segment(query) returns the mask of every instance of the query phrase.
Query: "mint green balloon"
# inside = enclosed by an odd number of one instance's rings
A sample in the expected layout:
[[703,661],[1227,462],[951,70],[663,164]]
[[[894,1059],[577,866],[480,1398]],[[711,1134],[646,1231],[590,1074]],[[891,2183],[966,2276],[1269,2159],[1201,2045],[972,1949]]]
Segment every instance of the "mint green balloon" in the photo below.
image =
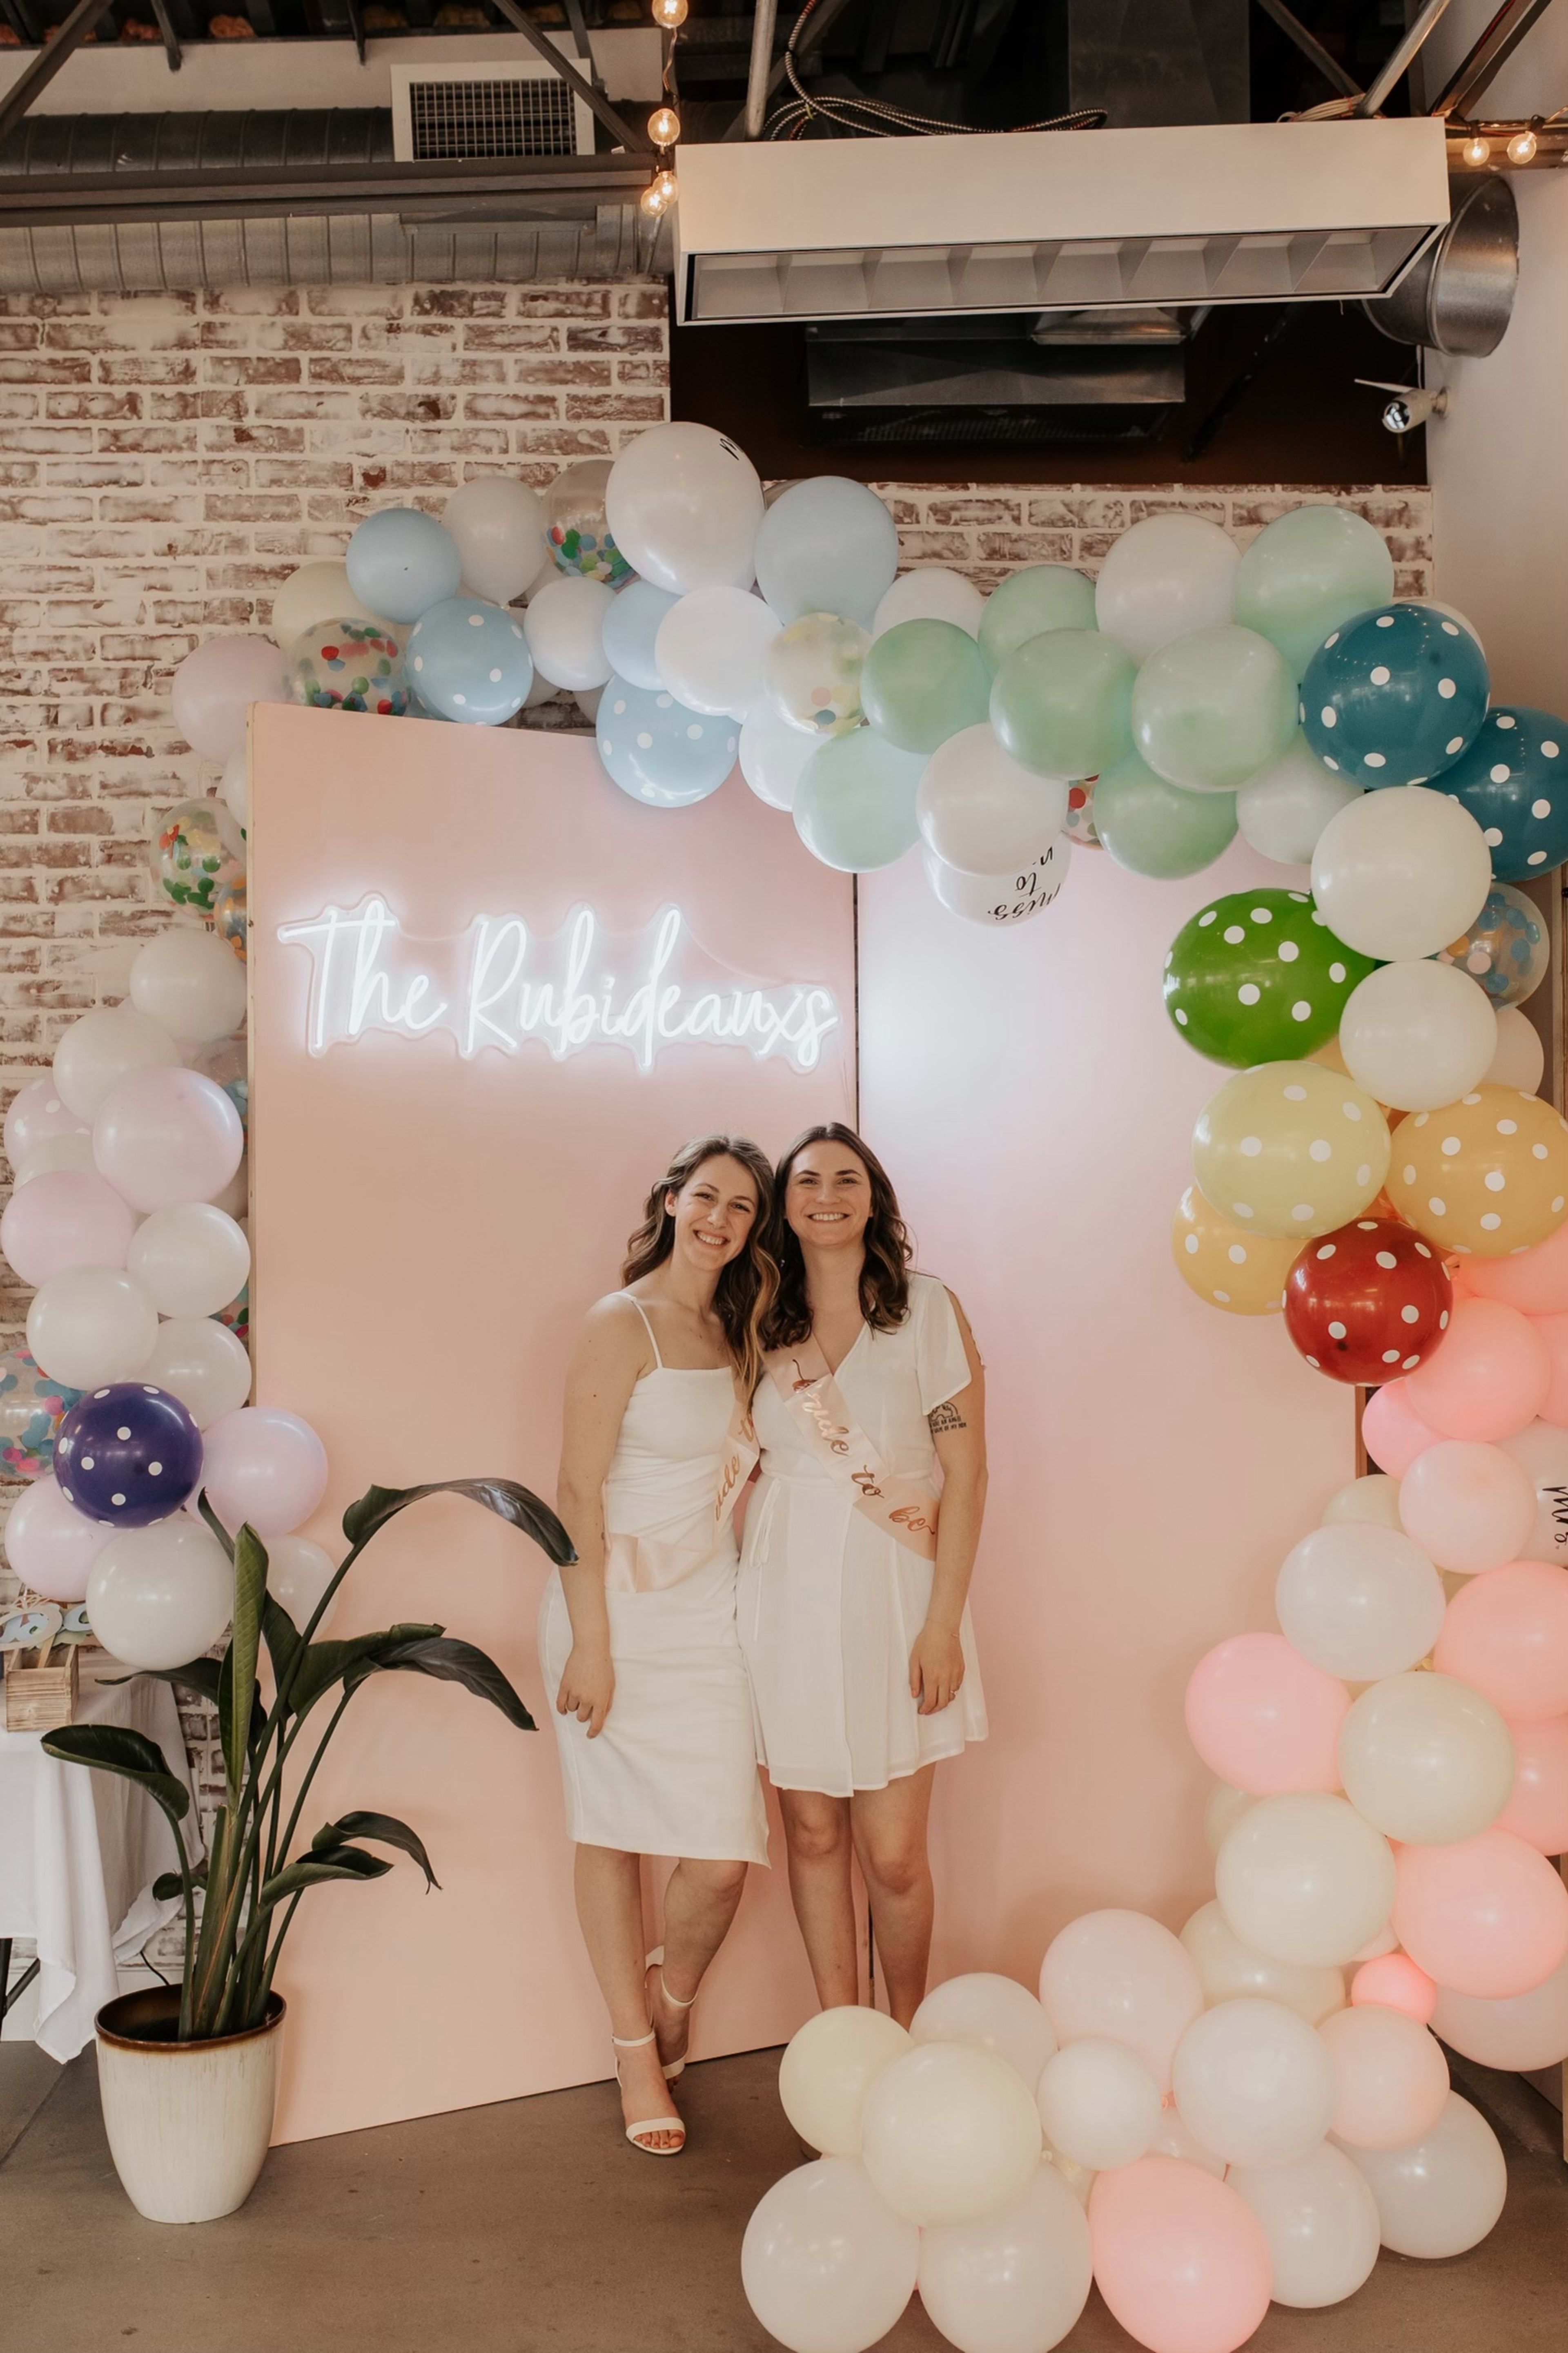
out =
[[1033,636],[1059,628],[1095,628],[1095,587],[1084,574],[1062,565],[1041,565],[1026,567],[1003,581],[988,598],[979,628],[979,644],[993,672],[999,670],[1006,657]]
[[890,864],[912,847],[918,837],[916,797],[925,764],[922,756],[900,751],[869,727],[860,727],[822,742],[802,770],[793,806],[794,821],[803,843],[820,861],[845,872],[860,872]]
[[1335,504],[1300,506],[1267,525],[1243,554],[1235,576],[1235,619],[1274,643],[1298,681],[1326,638],[1351,617],[1394,600],[1394,562],[1380,533],[1359,514]]
[[1093,799],[1094,823],[1101,842],[1115,861],[1134,873],[1156,879],[1178,879],[1198,872],[1215,861],[1233,839],[1238,828],[1234,794],[1188,792],[1160,778],[1134,751],[1096,780]]
[[1149,656],[1139,671],[1131,700],[1131,725],[1136,745],[1147,764],[1168,782],[1191,791],[1231,791],[1282,755],[1294,738],[1299,718],[1296,682],[1280,652],[1261,635],[1233,624],[1218,624],[1170,640]]
[[990,723],[1005,749],[1021,765],[1037,772],[1072,780],[1095,776],[1131,750],[1129,714],[1137,667],[1118,640],[1090,628],[1060,628],[1033,637],[1007,656],[994,680],[990,699]]
[[950,621],[927,617],[896,624],[872,641],[865,656],[860,679],[861,709],[871,726],[890,744],[906,752],[929,755],[952,735],[986,720],[991,672],[970,633]]

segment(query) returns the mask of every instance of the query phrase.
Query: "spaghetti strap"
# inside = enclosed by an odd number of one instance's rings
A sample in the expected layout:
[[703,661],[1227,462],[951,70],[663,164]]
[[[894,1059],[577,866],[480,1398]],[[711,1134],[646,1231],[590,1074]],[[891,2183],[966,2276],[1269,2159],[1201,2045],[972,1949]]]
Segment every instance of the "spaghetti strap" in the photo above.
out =
[[657,1369],[663,1369],[662,1356],[653,1327],[641,1303],[633,1293],[628,1291],[625,1294],[636,1307],[643,1322],[655,1354]]

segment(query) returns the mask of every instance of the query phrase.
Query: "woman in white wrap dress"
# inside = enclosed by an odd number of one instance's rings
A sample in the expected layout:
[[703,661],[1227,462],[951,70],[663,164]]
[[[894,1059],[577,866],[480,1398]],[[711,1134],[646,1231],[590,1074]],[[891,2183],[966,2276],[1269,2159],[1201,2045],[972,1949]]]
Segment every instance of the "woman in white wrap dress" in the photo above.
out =
[[[757,1457],[746,1405],[762,1365],[756,1323],[777,1282],[761,1240],[772,1180],[766,1158],[745,1139],[709,1135],[686,1147],[648,1198],[647,1222],[629,1243],[624,1290],[600,1301],[587,1317],[568,1378],[557,1506],[579,1556],[548,1583],[540,1618],[540,1657],[555,1707],[581,1926],[610,2015],[627,2137],[651,2154],[676,2154],[685,2132],[668,2087],[683,2068],[690,2005],[735,1914],[749,1863],[767,1862],[767,1827],[755,1763],[751,1700],[736,1631],[734,1505]],[[663,1950],[645,1953],[639,1858],[647,1853],[679,1858],[665,1891]]]
[[781,1269],[778,1301],[762,1321],[767,1367],[752,1405],[763,1476],[747,1513],[738,1600],[740,1629],[756,1709],[759,1755],[781,1796],[794,1903],[823,2006],[857,2002],[860,1993],[849,1858],[859,1859],[891,2014],[906,2025],[923,1997],[934,1904],[925,1837],[934,1765],[987,1733],[966,1598],[985,1493],[983,1369],[960,1306],[940,1282],[909,1271],[910,1247],[887,1173],[854,1132],[837,1124],[807,1130],[779,1165],[769,1246]]

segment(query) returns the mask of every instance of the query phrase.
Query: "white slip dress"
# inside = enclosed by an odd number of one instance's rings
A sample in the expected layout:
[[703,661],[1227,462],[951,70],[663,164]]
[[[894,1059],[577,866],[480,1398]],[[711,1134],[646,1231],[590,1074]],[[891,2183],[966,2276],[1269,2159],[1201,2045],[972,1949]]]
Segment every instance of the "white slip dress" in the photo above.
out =
[[[960,1625],[965,1674],[959,1694],[943,1711],[921,1716],[909,1688],[909,1655],[929,1609],[934,1566],[865,1516],[829,1472],[772,1380],[764,1376],[752,1407],[763,1475],[747,1512],[738,1595],[741,1641],[752,1683],[759,1757],[774,1786],[841,1797],[884,1786],[987,1736],[987,1721],[968,1608]],[[941,1476],[926,1416],[969,1385],[971,1374],[957,1318],[946,1288],[932,1277],[910,1276],[909,1314],[893,1333],[863,1328],[834,1377],[852,1415],[890,1472],[936,1489]]]
[[[756,1764],[752,1704],[734,1619],[738,1551],[730,1517],[713,1531],[714,1500],[728,1452],[736,1385],[728,1368],[684,1369],[664,1366],[648,1317],[635,1299],[654,1346],[656,1368],[639,1378],[627,1403],[604,1491],[610,1644],[616,1687],[609,1713],[597,1736],[553,1705],[574,1637],[558,1572],[546,1584],[539,1618],[539,1653],[560,1751],[570,1836],[574,1841],[641,1854],[767,1863],[767,1820]],[[711,1547],[679,1581],[649,1590],[622,1589],[613,1555],[629,1553],[639,1537],[677,1546],[705,1526]]]

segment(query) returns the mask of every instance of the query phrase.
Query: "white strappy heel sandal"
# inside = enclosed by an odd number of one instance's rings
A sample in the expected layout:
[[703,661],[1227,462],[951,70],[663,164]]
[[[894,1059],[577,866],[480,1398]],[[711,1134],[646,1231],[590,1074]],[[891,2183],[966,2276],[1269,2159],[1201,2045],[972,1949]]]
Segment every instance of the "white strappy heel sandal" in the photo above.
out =
[[[659,1972],[659,1988],[664,2000],[673,2006],[689,2011],[694,2005],[697,1996],[683,2000],[669,1993],[663,1973],[665,1948],[662,1944],[645,1955],[645,1969],[658,1968]],[[679,2079],[687,2063],[683,2057],[668,2065],[661,2063],[661,2071],[668,2084]]]
[[[671,2157],[680,2153],[685,2144],[685,2125],[678,2116],[632,2121],[625,2125],[626,2138],[644,2153],[658,2157]],[[645,2048],[656,2041],[655,2030],[651,2028],[643,2037],[625,2039],[611,2035],[612,2045],[617,2052]],[[671,2147],[658,2147],[638,2136],[655,2134],[679,2134],[679,2139]],[[616,2081],[620,2084],[620,2063],[616,2057]]]

